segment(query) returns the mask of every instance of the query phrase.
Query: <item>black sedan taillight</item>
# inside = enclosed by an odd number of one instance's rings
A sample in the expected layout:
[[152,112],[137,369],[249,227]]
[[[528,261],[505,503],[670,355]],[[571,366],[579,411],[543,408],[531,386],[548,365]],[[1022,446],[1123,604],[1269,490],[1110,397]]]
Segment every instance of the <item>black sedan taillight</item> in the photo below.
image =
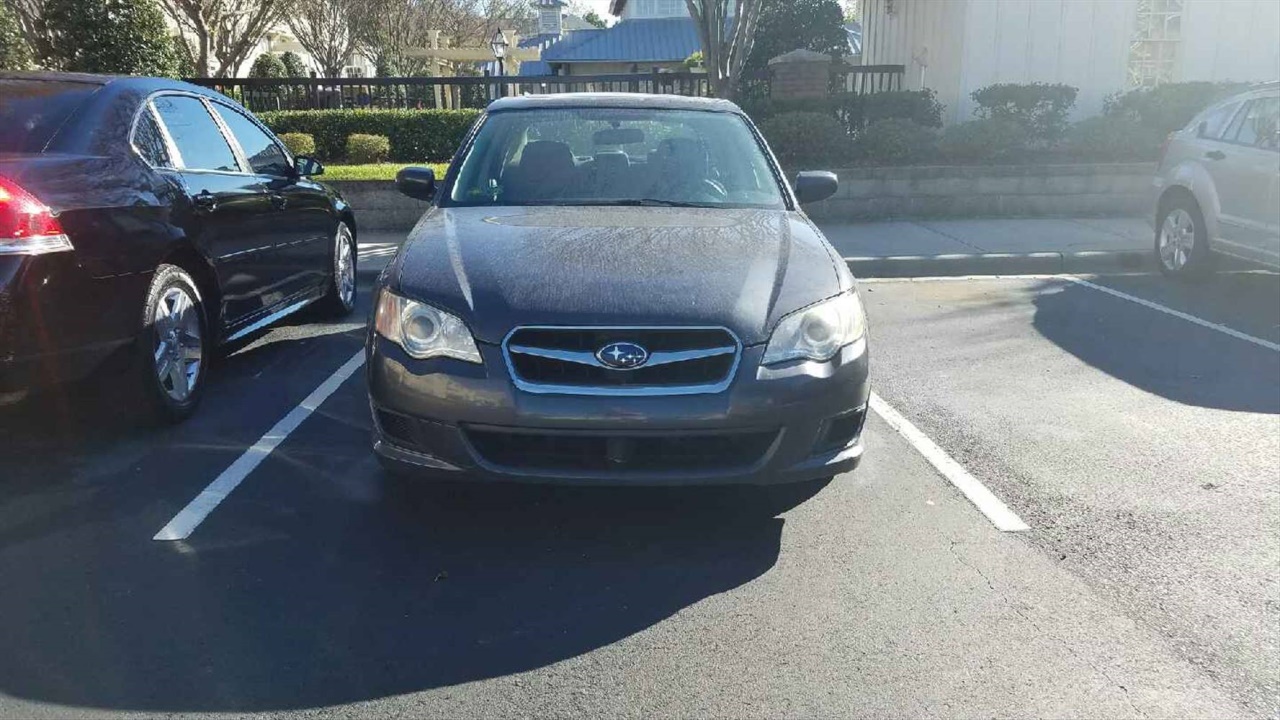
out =
[[72,246],[59,221],[51,209],[14,181],[0,176],[0,255],[30,255],[71,250]]

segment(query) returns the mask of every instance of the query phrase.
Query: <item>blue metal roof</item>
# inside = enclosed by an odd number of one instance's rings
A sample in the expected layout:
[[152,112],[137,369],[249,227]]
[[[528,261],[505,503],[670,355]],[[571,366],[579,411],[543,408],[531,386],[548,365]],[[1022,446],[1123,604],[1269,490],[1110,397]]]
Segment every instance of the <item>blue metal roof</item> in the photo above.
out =
[[680,17],[624,20],[607,29],[574,31],[563,40],[544,49],[541,56],[543,61],[555,63],[568,62],[657,62],[682,61],[702,48],[692,18]]
[[541,76],[553,74],[551,67],[546,61],[525,61],[520,63],[518,75],[523,76]]

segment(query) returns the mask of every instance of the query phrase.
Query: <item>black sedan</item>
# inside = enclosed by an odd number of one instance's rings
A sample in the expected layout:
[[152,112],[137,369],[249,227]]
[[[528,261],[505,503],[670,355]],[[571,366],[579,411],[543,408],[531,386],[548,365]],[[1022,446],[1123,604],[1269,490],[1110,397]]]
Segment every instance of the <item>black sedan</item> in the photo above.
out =
[[241,338],[318,300],[333,314],[348,314],[355,304],[355,226],[354,213],[335,192],[309,179],[323,170],[314,160],[294,156],[245,109],[226,97],[189,84],[169,80],[41,73],[0,75],[0,400],[12,400],[39,386],[83,378],[113,356],[128,360],[127,381],[136,385],[140,404],[154,418],[173,421],[189,416],[200,400],[211,353],[218,345]]
[[368,341],[369,389],[376,427],[375,452],[395,473],[520,481],[635,484],[770,484],[824,480],[859,463],[869,390],[865,315],[848,268],[802,211],[799,203],[827,198],[837,187],[831,173],[801,173],[791,187],[749,119],[731,102],[665,96],[587,94],[498,100],[487,109],[438,190],[430,169],[406,169],[397,180],[403,192],[435,203],[379,279],[375,322]]

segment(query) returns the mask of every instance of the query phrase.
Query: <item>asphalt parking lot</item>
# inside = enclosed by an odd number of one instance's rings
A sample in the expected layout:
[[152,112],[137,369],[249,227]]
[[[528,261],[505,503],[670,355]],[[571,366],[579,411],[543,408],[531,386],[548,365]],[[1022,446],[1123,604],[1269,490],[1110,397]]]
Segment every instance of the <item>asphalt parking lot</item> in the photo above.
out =
[[[359,368],[313,404],[305,401],[362,349],[369,297],[344,324],[323,324],[303,316],[236,349],[216,365],[202,411],[180,427],[145,431],[123,421],[112,392],[73,387],[0,412],[0,717],[243,712],[299,716],[833,716],[1276,717],[1280,703],[1280,276],[1249,272],[1223,274],[1201,288],[1172,285],[1158,276],[961,278],[868,282],[862,287],[871,327],[873,385],[883,411],[870,417],[865,462],[804,503],[781,513],[750,490],[410,486],[384,476],[369,449],[369,411]],[[259,461],[181,541],[152,539],[248,451]],[[1028,528],[1007,533],[933,464],[953,460]],[[271,429],[302,406],[286,436]],[[390,250],[365,247],[361,261],[384,259]]]

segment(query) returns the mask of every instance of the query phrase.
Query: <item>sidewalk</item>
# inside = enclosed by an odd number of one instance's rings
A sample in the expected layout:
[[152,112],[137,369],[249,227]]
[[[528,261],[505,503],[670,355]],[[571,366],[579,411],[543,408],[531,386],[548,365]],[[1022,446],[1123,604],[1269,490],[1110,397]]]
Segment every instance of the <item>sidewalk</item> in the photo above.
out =
[[1144,218],[1056,218],[1052,219],[983,219],[876,222],[849,224],[818,223],[828,239],[844,257],[871,257],[998,253],[1076,252],[1102,251],[1126,252],[1151,250],[1152,230]]
[[876,222],[850,224],[820,223],[825,235],[859,277],[1126,271],[1152,269],[1153,232],[1144,217],[1111,218],[985,219]]

